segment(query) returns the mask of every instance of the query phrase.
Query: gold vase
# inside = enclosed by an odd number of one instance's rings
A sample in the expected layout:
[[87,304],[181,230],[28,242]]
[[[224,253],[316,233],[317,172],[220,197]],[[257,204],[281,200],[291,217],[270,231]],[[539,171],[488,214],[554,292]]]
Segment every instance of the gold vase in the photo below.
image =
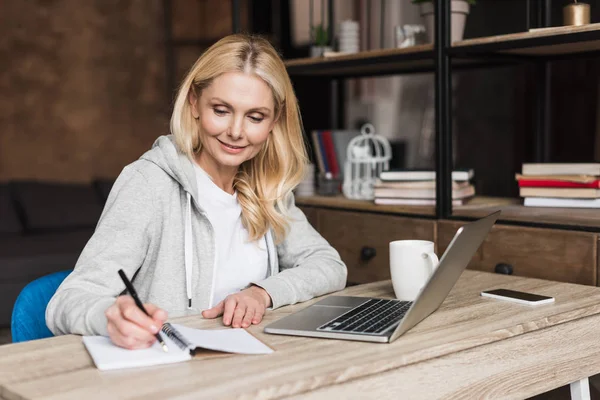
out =
[[563,25],[573,25],[575,26],[589,24],[590,22],[590,8],[589,4],[576,2],[576,3],[569,4],[563,7]]

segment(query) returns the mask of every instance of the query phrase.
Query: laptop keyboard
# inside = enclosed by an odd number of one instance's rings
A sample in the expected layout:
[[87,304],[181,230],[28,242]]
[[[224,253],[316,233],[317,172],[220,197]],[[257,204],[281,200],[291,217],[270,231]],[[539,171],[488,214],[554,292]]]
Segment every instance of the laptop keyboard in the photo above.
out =
[[386,330],[400,321],[411,306],[412,302],[395,300],[371,299],[366,302],[317,328],[318,331],[378,334],[385,332]]

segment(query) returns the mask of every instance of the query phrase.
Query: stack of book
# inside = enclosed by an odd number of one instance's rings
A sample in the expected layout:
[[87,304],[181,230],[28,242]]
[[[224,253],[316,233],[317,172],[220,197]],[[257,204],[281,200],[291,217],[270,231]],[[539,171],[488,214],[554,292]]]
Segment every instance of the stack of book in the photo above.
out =
[[[403,169],[405,170],[395,170],[385,171],[381,173],[374,188],[374,200],[375,204],[386,205],[436,205],[436,190],[435,171],[425,170]],[[474,175],[472,169],[461,169],[452,172],[452,204],[455,206],[464,204],[469,199],[475,195],[475,189],[471,181]]]
[[524,206],[549,207],[584,208],[600,208],[600,163],[525,163],[522,167],[522,173],[516,175],[521,196],[524,200]]

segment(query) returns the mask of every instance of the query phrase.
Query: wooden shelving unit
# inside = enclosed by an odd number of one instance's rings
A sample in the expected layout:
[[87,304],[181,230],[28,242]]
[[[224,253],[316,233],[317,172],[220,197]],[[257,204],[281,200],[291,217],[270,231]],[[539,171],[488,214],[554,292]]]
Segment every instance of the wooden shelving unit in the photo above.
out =
[[[518,57],[524,61],[545,61],[582,56],[597,56],[600,52],[600,23],[581,26],[565,26],[534,29],[526,32],[470,39],[453,43],[449,53],[456,57],[472,57],[477,55]],[[521,199],[514,199],[514,203],[503,206],[501,219],[521,224],[547,225],[561,227],[594,231],[600,231],[600,212],[595,209],[528,207],[521,205]],[[479,218],[499,209],[494,205],[483,207],[471,207],[467,206],[454,207],[452,217]]]
[[[302,205],[410,215],[443,219],[466,219],[479,218],[499,209],[503,210],[500,222],[574,230],[600,231],[600,211],[593,209],[580,209],[524,207],[520,198],[507,199],[478,196],[464,206],[448,208],[450,193],[443,190],[450,179],[451,151],[451,116],[451,101],[449,79],[453,70],[510,63],[533,62],[542,67],[538,79],[541,85],[545,79],[543,67],[547,61],[564,58],[596,56],[600,54],[600,24],[592,24],[584,26],[548,27],[518,33],[469,39],[450,44],[448,26],[440,46],[424,45],[401,49],[385,49],[328,57],[287,60],[285,64],[291,76],[311,76],[335,79],[349,77],[377,76],[418,72],[436,72],[436,119],[442,121],[438,133],[444,140],[436,140],[438,184],[443,189],[438,192],[438,207],[406,206],[379,206],[370,201],[356,201],[347,199],[342,196],[330,197],[315,196],[298,198],[297,202]],[[544,125],[538,127],[535,147],[544,148]],[[437,0],[437,6],[449,13],[447,5],[441,0]],[[548,94],[545,90],[538,95],[541,101]],[[439,75],[446,77],[439,81]]]

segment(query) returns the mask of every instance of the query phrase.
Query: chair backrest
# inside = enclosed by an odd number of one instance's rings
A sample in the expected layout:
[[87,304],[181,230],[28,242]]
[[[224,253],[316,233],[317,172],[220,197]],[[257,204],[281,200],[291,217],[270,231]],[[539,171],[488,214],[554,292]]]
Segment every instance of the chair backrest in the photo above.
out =
[[13,343],[45,338],[53,336],[46,324],[45,319],[46,306],[62,282],[73,270],[66,270],[47,275],[36,279],[25,286],[20,293],[15,302],[13,309],[11,321],[11,329],[12,339]]

